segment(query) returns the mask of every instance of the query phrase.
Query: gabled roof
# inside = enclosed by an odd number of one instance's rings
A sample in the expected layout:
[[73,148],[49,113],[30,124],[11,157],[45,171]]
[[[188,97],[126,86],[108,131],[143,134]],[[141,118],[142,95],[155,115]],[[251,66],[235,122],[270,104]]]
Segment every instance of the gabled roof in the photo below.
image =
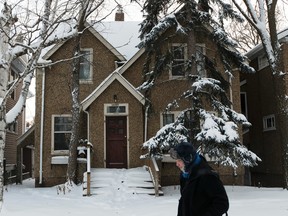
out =
[[[88,27],[88,29],[99,41],[103,43],[103,45],[107,47],[115,56],[117,56],[120,61],[124,61],[127,59],[113,46],[98,32],[92,27]],[[42,58],[46,60],[54,54],[66,41],[59,43],[48,48],[46,53],[41,55],[43,55],[43,57]],[[69,26],[70,28],[70,25]]]
[[121,75],[118,71],[119,70],[116,70],[110,74],[91,94],[81,102],[83,110],[85,110],[106,90],[112,83],[112,82],[116,80],[121,83],[121,85],[125,87],[140,103],[144,105],[145,101],[145,100],[144,96]]
[[140,22],[138,21],[111,21],[109,22],[104,22],[98,23],[93,26],[95,29],[100,34],[128,60],[129,59],[140,49],[136,46],[140,43],[139,32],[140,26]]

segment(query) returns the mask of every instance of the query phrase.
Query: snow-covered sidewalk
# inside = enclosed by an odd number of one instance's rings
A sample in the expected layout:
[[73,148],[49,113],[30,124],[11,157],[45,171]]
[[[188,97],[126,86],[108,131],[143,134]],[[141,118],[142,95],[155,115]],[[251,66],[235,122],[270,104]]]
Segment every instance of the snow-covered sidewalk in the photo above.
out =
[[[179,194],[179,186],[163,187],[164,196],[156,197],[148,195],[120,193],[114,195],[110,193],[85,197],[82,196],[82,186],[75,186],[70,192],[60,193],[57,187],[45,188],[34,188],[34,180],[31,179],[24,181],[23,185],[11,185],[7,186],[4,192],[4,203],[0,215],[3,216],[40,216],[78,216],[83,214],[87,215],[108,216],[176,216]],[[230,204],[229,215],[234,216],[288,216],[288,191],[280,188],[263,188],[232,186],[225,186],[230,200]]]

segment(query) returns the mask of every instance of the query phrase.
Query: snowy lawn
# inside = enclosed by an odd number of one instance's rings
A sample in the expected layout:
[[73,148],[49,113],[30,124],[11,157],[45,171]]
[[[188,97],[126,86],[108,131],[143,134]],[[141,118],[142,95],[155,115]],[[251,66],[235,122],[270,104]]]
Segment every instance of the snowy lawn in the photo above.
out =
[[[71,191],[67,193],[58,193],[57,187],[45,188],[34,188],[34,179],[24,181],[23,185],[12,185],[6,186],[4,193],[4,202],[0,214],[2,216],[77,216],[81,215],[114,216],[176,216],[177,207],[179,196],[179,186],[164,187],[163,190],[165,195],[160,197],[146,195],[126,194],[122,192],[113,191],[112,188],[105,194],[88,197],[82,197],[82,186],[74,186]],[[230,200],[229,216],[288,216],[288,191],[280,188],[263,188],[232,186],[225,186]]]

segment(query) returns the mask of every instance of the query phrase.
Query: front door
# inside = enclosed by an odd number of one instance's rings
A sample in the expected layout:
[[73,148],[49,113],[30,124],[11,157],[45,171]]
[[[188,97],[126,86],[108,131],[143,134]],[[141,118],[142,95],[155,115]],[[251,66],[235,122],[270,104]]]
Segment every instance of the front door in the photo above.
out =
[[107,116],[106,119],[106,167],[109,168],[127,168],[127,117],[125,116]]

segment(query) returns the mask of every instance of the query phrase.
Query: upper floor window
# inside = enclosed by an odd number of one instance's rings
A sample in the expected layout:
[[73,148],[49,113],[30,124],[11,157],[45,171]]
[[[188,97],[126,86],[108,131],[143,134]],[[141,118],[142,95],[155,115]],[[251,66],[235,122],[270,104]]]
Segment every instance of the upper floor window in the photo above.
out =
[[267,115],[269,116],[264,116],[263,119],[263,130],[266,131],[271,130],[275,130],[276,128],[275,119],[275,115]]
[[260,70],[268,66],[269,64],[268,60],[265,54],[258,57],[258,69]]
[[7,128],[9,132],[17,133],[18,122],[16,121],[14,121],[14,122],[8,125]]
[[185,64],[187,60],[187,44],[177,43],[171,45],[171,51],[173,59],[172,61],[171,70],[171,76],[174,77],[181,77],[185,76]]
[[[247,100],[247,93],[245,92],[240,92],[241,108],[241,112],[248,120],[248,115]],[[246,127],[243,127],[243,133],[246,133],[250,130]]]
[[[10,74],[9,75],[9,88],[13,83],[13,81],[17,78],[15,73],[14,70],[11,70]],[[14,91],[10,94],[11,99],[15,100],[16,98],[16,90],[12,90]]]
[[57,116],[52,116],[53,132],[52,135],[52,150],[57,152],[68,152],[69,148],[70,139],[72,131],[72,119],[71,115],[61,115]]
[[247,103],[247,93],[245,92],[240,92],[241,108],[241,112],[244,116],[245,115],[246,118],[248,118],[248,114]]
[[205,66],[205,55],[206,53],[205,44],[196,44],[196,51],[195,56],[196,64],[196,68],[197,74],[201,77],[207,77]]
[[93,69],[92,64],[93,58],[93,54],[92,49],[83,49],[81,50],[80,65],[80,76],[79,74],[80,83],[91,82],[92,82]]

